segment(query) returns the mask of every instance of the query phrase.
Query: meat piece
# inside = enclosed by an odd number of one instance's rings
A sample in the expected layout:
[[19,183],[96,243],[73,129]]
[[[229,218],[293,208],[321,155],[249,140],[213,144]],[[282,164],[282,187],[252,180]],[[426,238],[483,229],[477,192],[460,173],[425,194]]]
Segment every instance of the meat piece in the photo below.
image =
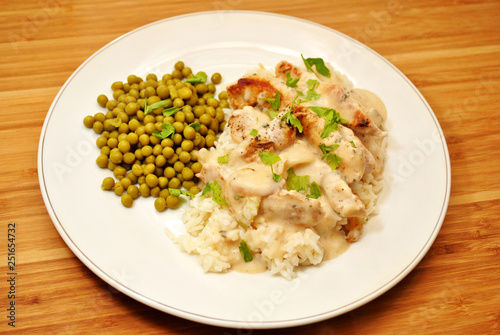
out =
[[294,106],[293,113],[300,121],[303,127],[303,133],[314,146],[319,147],[322,143],[326,146],[339,145],[334,151],[342,160],[338,169],[348,184],[361,179],[364,174],[372,171],[375,167],[375,161],[371,153],[365,147],[362,143],[354,134],[351,130],[341,125],[338,126],[338,130],[331,133],[325,138],[321,138],[321,134],[325,125],[325,119],[321,117],[306,107],[302,106]]
[[295,224],[310,227],[314,226],[324,219],[326,213],[324,209],[322,208],[320,200],[309,198],[294,190],[290,191],[283,190],[262,199],[260,210],[262,215],[272,221],[274,219],[287,222],[287,224]]
[[299,68],[292,64],[286,61],[281,61],[276,65],[275,69],[276,77],[277,77],[283,80],[287,79],[286,73],[290,73],[291,78],[299,78],[302,76],[302,72]]
[[[295,128],[288,125],[285,121],[281,120],[281,116],[286,112],[279,113],[276,117],[271,120],[265,113],[253,110],[250,106],[236,112],[229,120],[228,124],[231,130],[232,137],[235,142],[244,143],[240,146],[244,147],[241,154],[247,161],[255,160],[260,151],[266,151],[271,152],[284,149],[295,141],[296,133]],[[251,136],[250,132],[254,129],[258,130],[256,136]],[[262,120],[268,121],[261,124]]]
[[321,182],[321,187],[323,192],[328,198],[330,204],[334,210],[337,213],[344,217],[366,217],[366,210],[364,205],[359,198],[359,197],[354,194],[351,189],[339,174],[329,172],[331,173],[326,174]]
[[314,162],[294,168],[295,174],[299,176],[308,175],[310,182],[314,181],[319,185],[322,192],[322,196],[326,197],[327,202],[334,211],[342,217],[362,217],[366,216],[366,210],[364,205],[360,199],[352,190],[337,170],[332,171],[329,165],[323,160],[315,160]]
[[354,242],[358,239],[362,232],[364,222],[364,218],[354,217],[350,218],[348,218],[348,221],[342,228],[346,235],[346,241],[349,242]]
[[227,91],[230,102],[233,108],[240,109],[246,106],[259,106],[269,110],[272,106],[266,100],[266,98],[274,98],[278,90],[271,84],[269,80],[256,76],[242,77],[234,84],[227,87]]
[[283,186],[284,182],[275,182],[272,178],[272,172],[269,166],[264,165],[262,162],[256,161],[236,170],[229,175],[226,182],[227,188],[232,194],[245,197],[248,196],[267,196],[277,192]]
[[337,111],[343,119],[347,120],[347,126],[353,130],[365,134],[375,136],[385,136],[386,132],[381,131],[377,125],[373,122],[370,119],[363,109],[359,102],[354,99],[338,84],[327,83],[323,83],[318,87],[317,92],[322,95],[322,99],[325,105],[330,106],[337,110]]
[[241,109],[234,111],[228,121],[227,126],[229,126],[231,131],[231,137],[236,143],[240,143],[245,140],[251,138],[250,132],[254,129],[260,128],[262,124],[267,124],[270,120],[269,115],[250,106],[246,106]]

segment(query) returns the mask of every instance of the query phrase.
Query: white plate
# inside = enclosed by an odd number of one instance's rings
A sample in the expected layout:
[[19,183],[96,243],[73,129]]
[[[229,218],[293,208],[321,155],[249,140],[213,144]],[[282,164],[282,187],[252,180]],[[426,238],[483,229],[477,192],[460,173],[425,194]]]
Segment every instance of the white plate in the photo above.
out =
[[[170,314],[207,324],[239,328],[270,328],[303,325],[340,315],[373,300],[395,285],[415,267],[429,249],[438,233],[445,216],[450,192],[450,164],[445,140],[435,115],[419,92],[405,76],[380,55],[349,37],[326,27],[299,19],[267,13],[231,11],[227,12],[206,12],[170,18],[137,29],[103,47],[78,68],[61,89],[49,110],[40,138],[38,164],[40,185],[48,212],[62,238],[83,263],[107,283],[138,301]],[[233,81],[259,63],[272,67],[282,59],[300,63],[300,55],[323,58],[351,79],[357,87],[374,91],[387,105],[389,138],[385,188],[379,200],[380,214],[367,224],[363,237],[339,258],[300,271],[297,279],[290,281],[267,273],[251,275],[234,272],[223,274],[204,274],[196,257],[181,252],[164,233],[164,226],[179,231],[182,227],[179,211],[155,212],[152,198],[137,200],[132,209],[124,209],[115,193],[100,190],[100,182],[111,172],[97,168],[95,160],[99,152],[94,142],[97,136],[82,125],[82,117],[102,110],[95,101],[100,93],[110,94],[110,84],[117,80],[125,80],[129,74],[145,75],[149,73],[163,74],[172,71],[174,63],[180,59],[197,71],[220,72],[224,78],[223,85]]]

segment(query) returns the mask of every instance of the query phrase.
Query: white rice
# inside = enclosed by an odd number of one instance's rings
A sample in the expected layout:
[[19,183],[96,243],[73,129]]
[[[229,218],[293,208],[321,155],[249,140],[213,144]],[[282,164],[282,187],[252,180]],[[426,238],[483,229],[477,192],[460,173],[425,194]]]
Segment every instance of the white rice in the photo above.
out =
[[[243,229],[231,215],[227,206],[220,206],[209,197],[196,196],[190,203],[184,214],[183,219],[187,233],[175,239],[183,252],[197,255],[204,272],[224,272],[231,268],[231,262],[220,246],[230,241],[239,242],[242,238],[251,246],[254,253],[258,253],[271,273],[280,275],[288,279],[293,279],[296,275],[295,271],[298,266],[319,264],[323,259],[324,251],[319,242],[321,237],[313,230],[308,228],[285,229],[283,224],[263,222],[257,225],[256,229]],[[352,189],[360,198],[367,208],[368,216],[375,215],[377,196],[382,187],[382,173],[375,175],[371,173],[364,176],[362,180],[351,185]],[[233,141],[228,126],[220,136],[214,148],[210,149],[219,151],[219,156],[224,155],[236,148],[237,144]],[[346,220],[338,221],[336,229],[340,229],[341,224],[346,224]]]

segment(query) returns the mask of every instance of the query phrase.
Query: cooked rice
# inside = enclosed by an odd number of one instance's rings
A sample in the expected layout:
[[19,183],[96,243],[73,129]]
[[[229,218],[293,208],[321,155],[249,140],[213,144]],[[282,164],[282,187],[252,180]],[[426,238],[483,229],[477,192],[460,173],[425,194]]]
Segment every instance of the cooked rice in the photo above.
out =
[[[199,261],[205,272],[224,272],[231,268],[230,260],[220,249],[220,245],[230,241],[238,242],[242,238],[252,246],[252,251],[260,254],[268,269],[271,273],[280,275],[288,279],[293,279],[296,275],[295,270],[298,266],[319,264],[323,260],[324,250],[320,243],[320,236],[310,228],[283,229],[283,225],[265,222],[257,225],[256,229],[245,229],[239,226],[226,206],[221,206],[208,197],[202,197],[198,195],[190,203],[183,216],[186,233],[175,239],[183,252],[198,255]],[[376,207],[377,195],[382,188],[382,174],[371,173],[364,176],[362,180],[351,184],[353,190],[360,198],[367,208],[368,217],[376,214]],[[236,148],[237,144],[232,139],[229,128],[227,126],[212,150],[217,150],[220,156],[224,155]],[[336,223],[336,231],[348,221],[344,219]]]

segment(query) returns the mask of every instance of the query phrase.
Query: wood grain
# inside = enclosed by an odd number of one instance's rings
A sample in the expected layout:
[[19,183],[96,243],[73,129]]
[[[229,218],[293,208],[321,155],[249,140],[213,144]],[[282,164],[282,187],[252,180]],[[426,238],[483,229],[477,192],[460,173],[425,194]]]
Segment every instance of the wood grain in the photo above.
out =
[[[2,309],[0,331],[29,334],[304,334],[500,334],[500,178],[496,175],[500,168],[500,20],[496,17],[500,10],[500,1],[475,0],[415,1],[408,0],[262,1],[223,0],[219,1],[134,1],[29,0],[1,2],[0,23],[0,111],[0,162],[1,274],[0,297]],[[415,270],[391,290],[376,300],[342,316],[307,326],[285,329],[256,331],[217,328],[188,321],[154,310],[116,291],[88,270],[72,253],[59,236],[48,215],[41,197],[37,173],[38,140],[47,111],[60,88],[75,69],[102,46],[133,29],[164,18],[191,12],[215,10],[258,10],[294,16],[328,26],[361,41],[389,60],[417,86],[432,107],[443,129],[451,156],[452,180],[450,206],[440,234],[429,252]],[[16,246],[18,279],[16,289],[17,320],[15,329],[7,325],[7,225],[10,221],[16,223]]]

